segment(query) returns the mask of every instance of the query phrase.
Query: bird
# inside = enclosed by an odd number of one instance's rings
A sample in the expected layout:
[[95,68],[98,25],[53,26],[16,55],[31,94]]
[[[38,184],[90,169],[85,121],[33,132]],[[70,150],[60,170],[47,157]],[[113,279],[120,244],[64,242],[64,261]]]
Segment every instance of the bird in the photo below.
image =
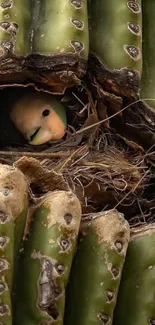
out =
[[52,95],[33,89],[17,89],[5,91],[5,95],[2,90],[0,93],[0,147],[9,145],[14,144],[23,144],[28,143],[32,145],[39,145],[44,144],[52,140],[58,140],[64,137],[66,132],[67,124],[67,117],[65,109],[60,100],[59,100]]

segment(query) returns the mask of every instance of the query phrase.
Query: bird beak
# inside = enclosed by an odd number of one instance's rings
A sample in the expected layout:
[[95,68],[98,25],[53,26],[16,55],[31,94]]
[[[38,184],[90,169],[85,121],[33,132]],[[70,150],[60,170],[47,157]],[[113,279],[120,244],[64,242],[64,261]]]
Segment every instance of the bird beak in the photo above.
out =
[[50,141],[52,139],[53,135],[51,131],[52,130],[46,130],[39,128],[35,131],[35,133],[28,139],[33,139],[29,141],[29,144],[34,145],[40,145]]

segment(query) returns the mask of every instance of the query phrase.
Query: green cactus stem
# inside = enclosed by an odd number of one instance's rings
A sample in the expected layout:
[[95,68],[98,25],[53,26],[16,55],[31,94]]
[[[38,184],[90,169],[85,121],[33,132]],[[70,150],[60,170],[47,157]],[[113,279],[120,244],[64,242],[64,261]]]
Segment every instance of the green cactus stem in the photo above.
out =
[[96,78],[105,90],[115,93],[116,95],[133,96],[138,92],[142,66],[141,43],[141,21],[142,17],[141,10],[141,0],[134,1],[122,0],[118,2],[117,0],[108,0],[104,1],[100,0],[95,1],[90,0],[89,4],[90,44],[90,69],[92,69]]
[[129,226],[121,214],[120,214],[115,210],[109,210],[109,211],[96,214],[89,219],[85,219],[82,221],[78,248],[73,265],[69,284],[67,292],[66,304],[65,323],[67,325],[89,325],[87,324],[96,325],[107,324],[112,325],[113,313],[116,302],[118,289],[127,248],[129,239]]
[[1,46],[0,57],[0,75],[3,82],[15,81],[20,82],[27,78],[31,78],[41,87],[46,84],[48,90],[54,93],[63,93],[66,87],[73,86],[80,81],[86,71],[86,66],[88,55],[88,42],[89,44],[88,29],[87,0],[52,0],[26,1],[24,5],[19,1],[5,0],[0,0],[0,42]]
[[[155,99],[155,45],[153,40],[151,36],[155,34],[155,25],[154,21],[155,9],[155,2],[152,0],[148,1],[146,0],[142,0],[143,26],[143,68],[141,84],[141,98],[145,100],[146,98],[150,99],[154,98]],[[155,108],[155,100],[150,101],[150,100],[145,103],[154,108]]]
[[29,58],[28,63],[29,68],[33,70],[34,72],[36,82],[43,82],[46,78],[46,83],[51,86],[54,92],[62,93],[66,87],[70,87],[79,82],[79,79],[81,79],[86,71],[86,66],[88,55],[88,25],[87,4],[87,0],[52,0],[54,1],[47,0],[41,1],[36,1],[36,3],[33,16],[35,17],[33,23],[34,33],[32,49],[32,54]]
[[24,58],[30,53],[31,49],[30,35],[28,31],[31,24],[32,1],[26,1],[26,5],[22,3],[18,0],[17,1],[7,0],[0,0],[0,73],[1,83],[5,82],[14,81],[19,81],[23,80],[23,75],[22,70],[24,62]]
[[16,306],[15,311],[14,324],[19,325],[25,325],[32,324],[36,325],[51,324],[63,325],[63,320],[65,300],[65,289],[67,284],[73,257],[75,251],[81,216],[81,206],[79,201],[75,195],[70,191],[57,191],[48,194],[39,205],[33,215],[33,219],[21,258],[18,279],[18,285],[16,299]]
[[28,203],[27,192],[27,184],[24,176],[21,171],[16,168],[5,165],[0,165],[0,324],[7,325],[12,325],[12,302],[11,304],[12,297],[13,281],[15,274],[18,262],[18,253],[20,249],[21,245],[21,241],[24,230],[26,219]]
[[131,230],[131,237],[124,266],[120,288],[118,296],[118,301],[116,307],[114,321],[115,325],[155,325],[155,310],[154,306],[155,292],[155,224],[151,224],[149,225],[145,225]]

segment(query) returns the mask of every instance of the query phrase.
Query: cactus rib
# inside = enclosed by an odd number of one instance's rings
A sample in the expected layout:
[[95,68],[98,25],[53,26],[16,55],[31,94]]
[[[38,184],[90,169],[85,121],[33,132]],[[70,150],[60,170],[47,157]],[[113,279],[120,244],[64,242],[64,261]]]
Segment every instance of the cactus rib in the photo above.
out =
[[28,1],[23,5],[20,1],[4,0],[0,0],[0,70],[1,82],[8,82],[13,80],[14,76],[20,80],[24,79],[23,78],[22,71],[22,67],[24,60],[24,56],[28,55],[31,49],[30,38],[28,31],[29,26],[31,23],[31,19],[32,5],[30,1]]
[[129,239],[129,226],[127,222],[117,211],[111,210],[109,211],[96,214],[94,218],[82,221],[81,229],[80,233],[79,244],[71,272],[71,276],[67,292],[66,304],[65,323],[67,325],[85,325],[89,324],[94,325],[106,324],[112,325],[113,313],[116,302],[118,289],[122,270]]
[[0,165],[0,324],[12,325],[12,299],[13,281],[18,263],[18,253],[20,249],[22,237],[24,230],[26,219],[28,203],[27,194],[27,184],[24,175],[18,169],[4,165]]
[[56,0],[52,1],[48,0],[43,0],[33,1],[27,0],[24,5],[19,1],[8,0],[4,1],[0,0],[0,69],[1,83],[7,82],[8,83],[13,82],[20,83],[30,78],[37,83],[38,86],[43,87],[43,83],[52,93],[63,93],[65,88],[75,85],[83,76],[86,71],[86,67],[88,55],[88,41],[89,43],[88,29],[87,0]]
[[141,4],[140,0],[134,1],[127,1],[122,0],[118,2],[117,0],[108,0],[104,1],[100,0],[95,1],[91,0],[89,8],[90,40],[90,69],[93,69],[96,78],[104,87],[106,91],[111,91],[117,95],[133,96],[139,89],[139,85],[142,66],[141,47],[141,24],[142,26],[141,17],[142,17],[141,10]]
[[14,322],[17,325],[22,323],[22,325],[33,324],[37,325],[44,324],[63,324],[63,319],[65,299],[65,290],[69,275],[72,261],[76,245],[76,241],[80,224],[81,214],[81,206],[79,201],[75,195],[71,192],[57,191],[48,194],[36,210],[33,216],[33,220],[30,229],[28,238],[25,242],[24,250],[21,256],[18,285],[16,299],[15,317]]
[[155,224],[151,224],[149,225],[145,225],[131,230],[131,237],[128,249],[120,286],[116,308],[115,312],[114,323],[115,325],[119,324],[120,325],[146,325],[150,324],[151,325],[155,324],[155,310],[154,306],[155,284],[155,253],[154,255],[155,247]]
[[[155,46],[152,37],[155,33],[155,25],[154,21],[155,9],[155,3],[153,0],[147,1],[148,0],[143,0],[142,3],[143,26],[143,68],[141,84],[141,98],[145,100],[146,98],[149,99],[153,99],[155,96]],[[146,99],[146,103],[152,107],[155,108],[155,100],[150,101],[152,100],[147,101]]]

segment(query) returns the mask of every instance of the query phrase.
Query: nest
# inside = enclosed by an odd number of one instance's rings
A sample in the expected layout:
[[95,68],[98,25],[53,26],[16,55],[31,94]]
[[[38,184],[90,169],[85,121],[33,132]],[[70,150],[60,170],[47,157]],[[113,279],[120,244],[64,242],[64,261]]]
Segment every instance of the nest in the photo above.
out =
[[[151,197],[149,197],[150,181],[152,178],[150,163],[148,162],[146,153],[138,146],[131,142],[129,142],[115,134],[106,134],[102,131],[90,146],[88,142],[72,149],[55,153],[49,153],[11,152],[1,152],[0,159],[1,163],[14,164],[23,171],[26,176],[30,179],[30,185],[32,192],[36,197],[40,197],[49,190],[55,190],[71,188],[81,201],[83,209],[83,214],[101,211],[109,209],[116,208],[121,212],[124,213],[126,218],[129,219],[142,214],[148,216],[152,215],[153,202]],[[148,199],[146,194],[148,192]]]
[[[149,141],[152,130],[148,125],[151,119],[155,121],[155,114],[151,112],[151,118],[147,113],[144,107],[136,108],[137,116],[134,109],[129,104],[126,114],[123,107],[121,114],[120,108],[117,104],[122,105],[122,101],[110,94],[101,98],[94,99],[93,90],[90,88],[82,85],[71,90],[71,94],[68,106],[73,115],[72,124],[66,138],[56,143],[50,143],[40,147],[35,148],[31,146],[8,148],[4,151],[0,151],[0,162],[4,164],[14,164],[24,172],[29,177],[31,190],[35,197],[40,197],[49,190],[64,189],[71,188],[81,201],[84,215],[109,209],[116,208],[125,215],[125,217],[133,223],[140,216],[146,220],[150,218],[154,219],[154,212],[155,200],[153,196],[154,186],[154,153],[142,146],[144,138]],[[132,132],[133,124],[134,119],[140,125],[141,121],[144,129],[140,132],[138,128],[136,133]],[[128,124],[124,131],[120,124],[126,123],[126,117],[129,122],[132,121],[132,126]],[[117,117],[115,121],[111,117]],[[127,127],[129,132],[126,134]]]

